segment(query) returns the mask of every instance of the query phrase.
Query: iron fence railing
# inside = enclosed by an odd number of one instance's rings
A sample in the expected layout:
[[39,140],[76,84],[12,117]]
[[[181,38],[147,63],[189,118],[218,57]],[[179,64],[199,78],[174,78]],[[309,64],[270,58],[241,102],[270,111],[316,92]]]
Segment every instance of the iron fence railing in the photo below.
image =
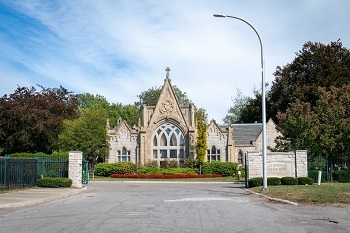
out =
[[68,167],[69,169],[68,157],[58,156],[41,155],[36,157],[38,160],[38,174],[40,178],[45,177],[52,177],[67,178],[68,176]]
[[0,158],[0,190],[6,190],[18,188],[31,187],[37,185],[37,159],[29,158]]

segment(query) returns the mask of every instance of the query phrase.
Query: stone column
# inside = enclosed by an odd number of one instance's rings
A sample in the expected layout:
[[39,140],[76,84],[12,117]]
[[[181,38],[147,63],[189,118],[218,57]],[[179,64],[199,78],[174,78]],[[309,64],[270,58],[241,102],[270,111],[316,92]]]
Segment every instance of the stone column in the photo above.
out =
[[82,182],[82,152],[78,151],[70,151],[69,154],[69,172],[68,176],[72,181],[72,187],[81,188],[83,187]]

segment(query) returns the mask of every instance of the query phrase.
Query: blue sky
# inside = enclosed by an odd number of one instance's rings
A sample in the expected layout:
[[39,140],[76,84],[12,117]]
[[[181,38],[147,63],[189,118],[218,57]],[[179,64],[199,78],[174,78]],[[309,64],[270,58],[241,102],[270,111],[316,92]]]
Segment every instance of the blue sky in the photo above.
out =
[[274,79],[273,74],[277,66],[283,66],[292,61],[305,42],[309,41],[327,44],[340,39],[345,47],[350,48],[350,1],[346,0],[272,0],[268,1],[250,0],[241,1],[237,0],[138,0],[99,0],[49,1],[45,0],[17,1],[0,1],[0,96],[13,93],[17,86],[35,86],[39,84],[45,87],[57,87],[62,86],[75,93],[88,93],[102,95],[111,103],[133,104],[137,99],[137,95],[151,87],[162,86],[165,78],[165,68],[170,67],[172,84],[177,85],[199,107],[205,108],[210,119],[215,119],[219,124],[232,104],[231,97],[235,96],[238,88],[246,96],[252,96],[253,89],[261,89],[260,48],[258,37],[248,25],[238,20],[227,18],[214,18],[212,14],[219,13],[240,17],[250,22],[259,32],[264,44],[266,82],[271,84]]

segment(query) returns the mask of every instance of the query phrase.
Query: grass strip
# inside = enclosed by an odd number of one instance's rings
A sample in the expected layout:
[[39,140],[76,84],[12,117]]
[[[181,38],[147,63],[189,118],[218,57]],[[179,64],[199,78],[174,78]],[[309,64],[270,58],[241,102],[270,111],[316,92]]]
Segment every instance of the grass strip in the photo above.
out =
[[[323,183],[320,185],[303,185],[283,186],[285,185],[277,186],[271,186],[265,191],[262,193],[270,197],[283,199],[295,202],[306,204],[328,204],[333,203],[350,204],[350,183]],[[256,187],[251,189],[252,191],[260,193],[262,192],[262,187]]]

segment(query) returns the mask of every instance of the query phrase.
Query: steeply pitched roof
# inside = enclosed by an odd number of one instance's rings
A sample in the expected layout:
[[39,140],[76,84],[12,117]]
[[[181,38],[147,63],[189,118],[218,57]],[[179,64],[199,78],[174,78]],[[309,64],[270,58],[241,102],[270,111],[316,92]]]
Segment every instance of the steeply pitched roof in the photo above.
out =
[[236,145],[249,145],[253,144],[251,142],[257,139],[260,134],[262,131],[262,124],[260,123],[253,123],[251,124],[232,124],[233,132],[233,139]]

